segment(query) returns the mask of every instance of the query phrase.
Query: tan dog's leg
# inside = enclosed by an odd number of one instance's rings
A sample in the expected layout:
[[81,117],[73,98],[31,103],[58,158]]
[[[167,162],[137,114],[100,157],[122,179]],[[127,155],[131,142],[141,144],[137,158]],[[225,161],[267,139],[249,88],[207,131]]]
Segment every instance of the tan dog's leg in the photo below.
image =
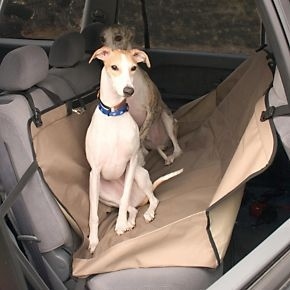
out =
[[145,120],[143,124],[140,129],[140,137],[141,145],[145,140],[151,127],[154,120],[154,115],[150,113],[150,115],[148,112]]
[[90,232],[89,237],[89,245],[88,250],[89,248],[90,253],[93,253],[99,241],[98,236],[98,228],[99,222],[98,213],[98,209],[100,185],[100,174],[101,173],[96,170],[92,169],[90,173],[89,198],[90,203],[89,224],[89,228]]
[[135,224],[131,224],[129,220],[128,222],[127,215],[127,213],[129,209],[129,202],[136,169],[138,162],[138,154],[136,154],[131,158],[126,170],[125,177],[124,190],[122,196],[120,200],[119,209],[119,211],[115,228],[116,234],[120,235],[133,228]]
[[144,212],[144,217],[146,222],[150,222],[154,219],[155,215],[155,212],[159,202],[158,199],[154,196],[153,191],[153,186],[151,181],[149,175],[148,171],[144,168],[140,166],[139,165],[136,169],[135,180],[138,185],[143,191],[146,195],[149,201],[149,207],[145,213]]
[[[170,165],[172,162],[173,164],[174,159],[182,154],[182,150],[179,145],[176,134],[175,125],[176,127],[175,121],[176,123],[175,119],[168,115],[169,114],[165,111],[163,111],[161,115],[162,120],[164,124],[166,131],[173,144],[173,146],[174,150],[172,155],[168,156],[165,160],[165,165]],[[161,156],[163,155],[159,152]]]

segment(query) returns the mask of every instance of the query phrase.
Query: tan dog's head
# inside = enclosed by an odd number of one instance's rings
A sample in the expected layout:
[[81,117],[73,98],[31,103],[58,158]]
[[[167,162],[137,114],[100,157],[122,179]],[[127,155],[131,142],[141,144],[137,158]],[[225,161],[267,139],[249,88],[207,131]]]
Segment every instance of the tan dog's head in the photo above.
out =
[[125,25],[116,24],[111,26],[104,29],[100,36],[100,39],[104,46],[110,47],[112,49],[120,49],[125,50],[132,49],[133,43],[134,34],[135,34],[133,30]]
[[102,47],[94,52],[89,62],[96,58],[102,60],[104,63],[104,68],[111,81],[113,87],[119,96],[126,97],[133,95],[134,91],[134,76],[138,69],[138,63],[143,62],[150,68],[150,62],[148,57],[146,53],[142,51],[137,49],[125,50],[113,50],[107,47]]

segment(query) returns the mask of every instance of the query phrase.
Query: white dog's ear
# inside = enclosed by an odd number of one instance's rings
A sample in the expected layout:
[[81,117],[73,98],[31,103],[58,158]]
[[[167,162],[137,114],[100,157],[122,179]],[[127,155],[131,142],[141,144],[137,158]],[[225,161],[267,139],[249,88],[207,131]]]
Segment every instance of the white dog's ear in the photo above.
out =
[[132,49],[131,52],[130,52],[133,58],[137,63],[142,62],[146,63],[147,67],[150,68],[151,66],[149,59],[146,53],[140,50],[136,49]]
[[105,47],[105,46],[95,51],[91,58],[90,57],[89,63],[90,63],[96,58],[97,58],[103,61],[110,55],[112,51],[111,48],[107,47]]

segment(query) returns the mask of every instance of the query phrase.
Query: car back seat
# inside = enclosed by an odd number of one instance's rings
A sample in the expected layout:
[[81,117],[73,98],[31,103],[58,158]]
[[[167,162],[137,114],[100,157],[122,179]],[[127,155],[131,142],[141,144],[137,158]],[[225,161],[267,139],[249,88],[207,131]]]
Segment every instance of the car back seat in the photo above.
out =
[[[54,53],[50,55],[51,64],[57,65],[48,72],[48,61],[45,53],[40,47],[30,46],[17,49],[7,54],[0,67],[0,88],[5,91],[0,100],[0,135],[7,149],[7,153],[13,165],[18,180],[33,161],[33,155],[27,129],[27,121],[33,115],[27,100],[23,97],[22,92],[29,90],[35,105],[40,111],[55,105],[52,99],[43,91],[42,87],[46,87],[59,95],[62,100],[67,100],[71,88],[74,93],[82,93],[79,86],[80,80],[90,80],[93,86],[93,76],[82,78],[72,87],[68,86],[75,76],[81,76],[80,71],[84,70],[86,75],[90,73],[84,69],[86,65],[82,62],[79,66],[75,64],[73,68],[64,65],[56,64]],[[29,183],[22,192],[24,203],[30,218],[35,235],[40,242],[37,244],[49,268],[49,276],[51,280],[51,289],[62,289],[61,284],[71,280],[71,253],[78,245],[77,240],[50,191],[39,172],[36,172]],[[91,279],[88,284],[89,289],[121,289],[132,289],[136,287],[142,289],[166,287],[170,289],[202,289],[214,281],[222,274],[222,266],[216,269],[175,267],[163,267],[165,268],[133,269],[98,275]],[[1,180],[5,181],[7,177],[5,169],[1,168],[0,175]],[[132,276],[137,278],[132,286]],[[54,49],[56,49],[59,42],[55,43]]]
[[[81,88],[85,91],[91,89],[84,84],[87,80],[94,87],[93,81],[96,82],[95,70],[90,71],[92,76],[83,68],[87,66],[86,60],[68,61],[64,64],[54,63],[52,50],[50,58],[54,66],[48,73],[48,63],[47,56],[41,48],[32,46],[17,49],[8,54],[4,59],[0,67],[0,89],[7,92],[0,97],[0,136],[6,148],[6,155],[10,158],[18,180],[34,160],[27,128],[27,121],[32,115],[31,105],[23,95],[24,91],[30,91],[35,107],[41,111],[55,105],[53,100],[41,87],[49,84],[51,90],[55,92],[53,80],[61,93],[61,79],[68,93],[70,88],[75,94],[82,94]],[[38,246],[46,262],[52,270],[49,274],[51,281],[52,289],[66,289],[63,283],[71,282],[71,254],[78,245],[78,241],[50,192],[40,173],[36,172],[30,181],[22,192],[24,203],[31,220],[36,237],[40,240]],[[222,266],[215,269],[192,267],[163,267],[159,268],[137,269],[122,270],[114,272],[92,276],[87,285],[90,290],[106,289],[177,289],[204,289],[221,275]],[[8,174],[1,167],[0,176],[5,188],[5,182]],[[64,45],[61,53],[66,56],[64,49],[73,47],[69,41],[70,45]],[[64,41],[60,39],[55,45]],[[58,58],[61,62],[64,58]],[[67,101],[67,95],[63,98]],[[69,62],[71,66],[66,66]],[[78,39],[77,35],[74,39]]]

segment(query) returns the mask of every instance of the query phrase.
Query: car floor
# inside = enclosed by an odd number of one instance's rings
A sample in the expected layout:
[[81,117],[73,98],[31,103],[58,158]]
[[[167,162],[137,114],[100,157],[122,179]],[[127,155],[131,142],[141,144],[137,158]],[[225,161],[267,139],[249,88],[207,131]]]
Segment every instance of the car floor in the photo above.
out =
[[237,218],[228,250],[224,260],[224,273],[232,267],[256,247],[290,217],[290,163],[286,154],[278,139],[278,149],[272,165],[265,172],[249,181],[247,184],[241,206]]

